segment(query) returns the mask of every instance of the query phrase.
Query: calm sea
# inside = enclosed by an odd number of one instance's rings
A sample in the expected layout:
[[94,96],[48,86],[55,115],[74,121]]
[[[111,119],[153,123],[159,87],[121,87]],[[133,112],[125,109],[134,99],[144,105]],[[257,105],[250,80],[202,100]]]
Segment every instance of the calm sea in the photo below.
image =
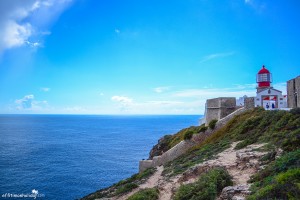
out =
[[74,199],[82,197],[97,190],[111,185],[138,172],[138,161],[147,158],[150,150],[162,135],[175,133],[181,129],[193,125],[198,125],[199,116],[108,116],[86,115],[0,115],[0,198],[4,195],[12,194],[21,195],[32,194],[33,189],[38,190],[38,194],[45,197],[39,199]]

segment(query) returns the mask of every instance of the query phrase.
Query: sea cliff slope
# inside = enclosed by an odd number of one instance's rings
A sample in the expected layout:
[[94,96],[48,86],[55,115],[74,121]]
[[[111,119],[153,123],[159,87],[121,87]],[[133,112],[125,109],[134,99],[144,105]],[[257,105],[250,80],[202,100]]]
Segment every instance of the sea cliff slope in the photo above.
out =
[[300,108],[284,111],[279,110],[267,111],[261,108],[255,108],[244,112],[234,117],[224,125],[215,131],[213,124],[209,127],[201,126],[187,128],[174,135],[165,136],[151,151],[150,158],[159,155],[183,140],[192,140],[193,135],[200,136],[207,131],[213,132],[209,136],[197,143],[183,155],[165,164],[155,168],[151,168],[104,189],[98,191],[81,198],[85,200],[92,199],[125,199],[134,200],[143,199],[147,200],[164,199],[174,199],[178,200],[187,199],[281,199],[300,199]]

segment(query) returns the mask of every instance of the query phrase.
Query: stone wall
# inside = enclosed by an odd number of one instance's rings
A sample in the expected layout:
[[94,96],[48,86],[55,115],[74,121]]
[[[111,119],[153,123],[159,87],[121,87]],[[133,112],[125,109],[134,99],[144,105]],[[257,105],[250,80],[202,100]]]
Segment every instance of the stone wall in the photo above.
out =
[[194,140],[184,140],[179,143],[160,156],[154,156],[152,160],[141,160],[139,163],[139,172],[142,172],[148,168],[154,167],[158,166],[163,165],[175,159],[186,152],[189,149],[196,144],[192,141]]
[[287,82],[287,100],[288,106],[289,108],[293,108],[300,107],[300,76],[297,77],[288,81]]
[[244,105],[245,109],[251,109],[255,107],[255,97],[247,97],[245,98],[244,99]]
[[246,110],[245,108],[241,108],[221,119],[217,122],[214,130],[208,129],[205,133],[195,134],[193,136],[191,140],[186,140],[182,141],[166,152],[161,155],[162,156],[157,156],[153,157],[153,160],[141,160],[139,163],[139,172],[142,172],[148,168],[155,167],[166,164],[167,163],[177,158],[185,153],[192,147],[202,142],[208,137],[225,125],[227,122],[235,116],[240,114]]

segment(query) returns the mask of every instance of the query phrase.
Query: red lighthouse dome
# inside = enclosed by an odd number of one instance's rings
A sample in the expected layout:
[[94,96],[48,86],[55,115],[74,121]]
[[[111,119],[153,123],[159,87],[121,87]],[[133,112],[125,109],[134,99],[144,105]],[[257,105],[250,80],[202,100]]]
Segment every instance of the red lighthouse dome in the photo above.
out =
[[272,80],[271,74],[268,69],[266,69],[264,65],[263,65],[261,70],[258,72],[257,77],[258,88],[265,88],[270,87],[272,81],[271,78]]

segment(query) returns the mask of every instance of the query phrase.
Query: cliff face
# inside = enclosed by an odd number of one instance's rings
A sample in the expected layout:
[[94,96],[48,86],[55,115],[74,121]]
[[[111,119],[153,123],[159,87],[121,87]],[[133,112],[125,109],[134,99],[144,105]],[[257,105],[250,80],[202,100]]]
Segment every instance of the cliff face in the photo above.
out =
[[[235,117],[203,141],[199,142],[196,146],[192,147],[187,153],[164,165],[156,168],[152,168],[133,176],[110,187],[96,192],[82,199],[179,199],[251,199],[300,199],[300,190],[299,186],[300,178],[300,109],[294,109],[290,111],[267,111],[257,108],[245,112]],[[161,144],[169,144],[170,135],[163,141],[159,140]],[[161,147],[157,146],[157,152],[164,151]]]
[[149,159],[153,159],[154,156],[158,156],[167,151],[170,149],[170,143],[172,139],[175,136],[170,135],[166,135],[157,141],[159,142],[154,146],[153,147],[150,152],[149,155]]

